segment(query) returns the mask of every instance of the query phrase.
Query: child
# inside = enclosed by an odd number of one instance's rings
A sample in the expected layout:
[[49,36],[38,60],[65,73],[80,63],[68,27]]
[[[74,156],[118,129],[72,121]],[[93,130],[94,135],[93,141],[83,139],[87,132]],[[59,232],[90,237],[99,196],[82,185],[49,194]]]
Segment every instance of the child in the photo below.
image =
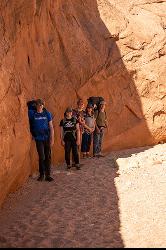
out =
[[63,147],[64,145],[65,151],[65,158],[67,166],[67,170],[71,168],[70,162],[70,158],[71,148],[72,150],[76,168],[78,170],[80,169],[79,160],[78,147],[80,144],[80,133],[79,124],[77,120],[72,116],[73,111],[72,108],[68,107],[65,112],[65,117],[60,123],[61,130],[60,133],[61,143]]
[[90,149],[92,140],[93,133],[95,129],[95,119],[93,113],[93,105],[89,104],[88,104],[86,109],[86,113],[84,117],[85,121],[84,127],[84,131],[82,136],[82,140],[81,151],[83,154],[83,158],[88,157],[89,157],[90,153]]

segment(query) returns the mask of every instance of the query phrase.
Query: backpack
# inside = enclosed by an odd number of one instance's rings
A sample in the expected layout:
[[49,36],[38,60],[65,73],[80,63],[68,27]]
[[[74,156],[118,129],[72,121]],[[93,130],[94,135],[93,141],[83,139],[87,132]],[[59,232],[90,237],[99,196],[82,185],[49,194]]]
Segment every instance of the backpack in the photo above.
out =
[[100,96],[96,97],[94,96],[89,97],[87,100],[89,105],[90,104],[94,106],[95,104],[97,106],[96,109],[99,109],[99,105],[101,101],[104,101],[104,98]]
[[[28,112],[31,111],[37,111],[36,106],[36,100],[32,99],[34,100],[31,100],[27,102]],[[29,121],[30,131],[33,137],[35,137],[35,134],[33,128],[33,120],[28,119],[30,120]],[[48,117],[48,112],[46,108],[43,108],[43,111],[46,112],[46,116]]]
[[34,100],[30,100],[32,101],[28,101],[27,104],[28,110],[36,110],[36,101]]

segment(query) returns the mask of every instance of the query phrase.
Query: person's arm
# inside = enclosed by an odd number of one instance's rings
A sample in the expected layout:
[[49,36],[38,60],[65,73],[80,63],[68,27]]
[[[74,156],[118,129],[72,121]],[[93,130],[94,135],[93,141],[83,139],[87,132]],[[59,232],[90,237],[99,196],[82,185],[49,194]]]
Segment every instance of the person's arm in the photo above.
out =
[[97,127],[97,122],[96,122],[99,112],[97,109],[94,114],[95,122],[95,131],[96,129],[97,133],[100,133],[100,130],[98,126]]
[[98,134],[99,132],[100,134],[100,130],[98,126],[97,127],[97,123],[96,122],[95,128]]
[[65,144],[64,139],[63,127],[61,125],[60,130],[60,135],[61,145],[64,147]]
[[54,144],[54,129],[52,119],[49,123],[50,135],[50,142],[51,148]]
[[92,129],[93,131],[91,132],[94,132],[97,125],[96,124],[96,119],[94,119],[94,125]]
[[93,132],[92,129],[93,128],[91,128],[84,123],[83,126],[85,128],[88,130],[90,130],[88,131],[92,133]]
[[77,123],[76,126],[77,139],[76,143],[79,147],[80,143],[80,130],[79,123]]
[[108,125],[107,115],[105,110],[105,125],[108,133],[109,130]]

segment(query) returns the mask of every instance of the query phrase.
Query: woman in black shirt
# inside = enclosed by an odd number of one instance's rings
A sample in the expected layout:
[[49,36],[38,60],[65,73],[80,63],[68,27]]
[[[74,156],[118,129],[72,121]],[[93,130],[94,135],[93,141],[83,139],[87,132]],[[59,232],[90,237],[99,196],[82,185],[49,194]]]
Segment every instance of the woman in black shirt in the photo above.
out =
[[70,158],[71,148],[72,150],[75,163],[76,169],[80,169],[79,160],[78,147],[76,147],[80,145],[80,133],[79,124],[77,120],[72,116],[72,112],[73,112],[72,108],[68,107],[65,112],[65,116],[64,119],[61,120],[60,125],[61,130],[60,133],[61,143],[62,145],[65,149],[65,158],[67,166],[67,170],[71,168],[70,162]]

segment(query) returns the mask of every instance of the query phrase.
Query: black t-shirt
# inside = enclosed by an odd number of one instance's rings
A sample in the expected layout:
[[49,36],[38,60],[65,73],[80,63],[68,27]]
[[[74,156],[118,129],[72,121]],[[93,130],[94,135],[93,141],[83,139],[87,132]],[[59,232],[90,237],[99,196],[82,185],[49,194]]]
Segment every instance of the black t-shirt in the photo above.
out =
[[76,138],[76,124],[78,123],[76,119],[73,116],[71,119],[67,119],[67,118],[61,120],[60,125],[60,127],[63,127],[64,135],[64,140],[69,140],[74,138],[72,137]]

